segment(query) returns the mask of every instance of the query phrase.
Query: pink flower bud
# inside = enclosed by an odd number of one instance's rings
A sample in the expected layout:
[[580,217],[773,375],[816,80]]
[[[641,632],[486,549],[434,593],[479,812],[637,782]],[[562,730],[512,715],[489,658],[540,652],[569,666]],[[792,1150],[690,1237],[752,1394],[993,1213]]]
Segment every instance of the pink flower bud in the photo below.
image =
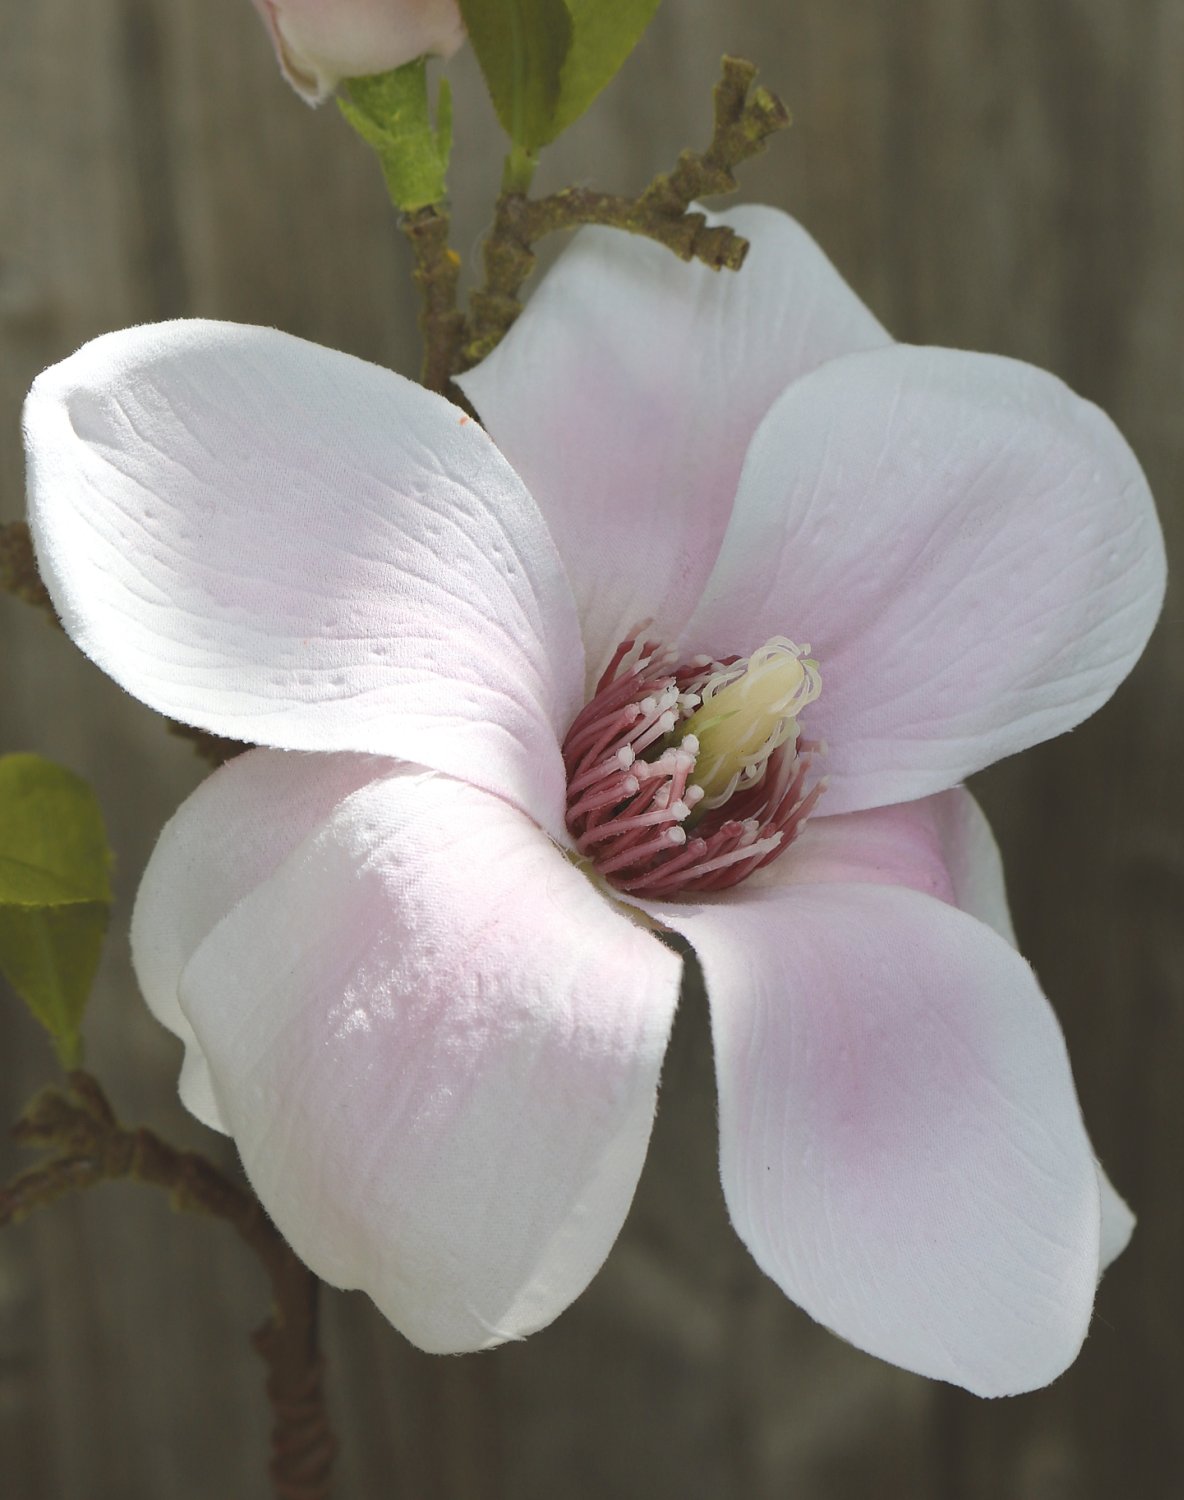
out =
[[427,53],[449,58],[464,41],[464,26],[455,0],[253,0],[269,31],[284,77],[309,104],[318,104],[328,97],[341,79],[386,72]]

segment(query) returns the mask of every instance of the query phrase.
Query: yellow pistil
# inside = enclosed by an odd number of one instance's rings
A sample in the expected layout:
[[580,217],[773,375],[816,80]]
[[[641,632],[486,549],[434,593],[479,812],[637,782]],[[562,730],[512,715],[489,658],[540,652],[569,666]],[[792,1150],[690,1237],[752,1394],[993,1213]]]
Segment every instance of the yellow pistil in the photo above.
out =
[[739,788],[759,783],[775,750],[798,735],[796,715],[822,692],[818,664],[804,655],[808,647],[800,648],[782,637],[771,639],[748,659],[714,673],[701,688],[701,704],[680,726],[683,742],[691,735],[697,743],[696,765],[690,780],[704,791],[702,809],[721,805]]

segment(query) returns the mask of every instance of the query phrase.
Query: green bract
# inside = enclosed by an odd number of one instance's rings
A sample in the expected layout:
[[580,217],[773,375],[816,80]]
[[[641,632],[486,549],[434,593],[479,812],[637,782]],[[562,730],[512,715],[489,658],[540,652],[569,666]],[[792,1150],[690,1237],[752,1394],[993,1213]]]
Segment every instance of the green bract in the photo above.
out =
[[72,1067],[80,1058],[79,1028],[100,955],[111,902],[110,873],[111,857],[97,800],[88,785],[74,774],[30,753],[0,757],[0,969],[49,1033],[64,1064]]
[[391,199],[401,211],[412,212],[442,202],[446,192],[446,176],[451,148],[451,96],[446,79],[440,83],[436,124],[432,122],[428,101],[425,58],[386,73],[352,79],[347,83],[348,99],[338,100],[341,112],[362,138],[378,153]]

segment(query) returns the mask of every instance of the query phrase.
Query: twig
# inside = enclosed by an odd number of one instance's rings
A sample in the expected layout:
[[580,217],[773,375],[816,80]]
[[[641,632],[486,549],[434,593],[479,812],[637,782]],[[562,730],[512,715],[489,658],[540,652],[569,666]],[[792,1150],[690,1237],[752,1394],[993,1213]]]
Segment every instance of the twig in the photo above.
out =
[[167,732],[178,738],[190,741],[196,754],[213,766],[217,767],[253,747],[246,743],[225,738],[197,727],[166,719]]
[[429,389],[443,394],[447,391],[464,333],[464,317],[457,307],[457,293],[461,259],[449,245],[450,215],[438,204],[402,217],[400,227],[412,247],[415,257],[413,279],[422,296],[420,323],[424,348],[420,383]]
[[230,1179],[201,1154],[177,1150],[147,1128],[128,1129],[119,1123],[97,1079],[79,1069],[68,1074],[68,1092],[49,1088],[36,1097],[12,1131],[21,1143],[51,1151],[51,1159],[0,1188],[0,1228],[19,1221],[69,1192],[111,1180],[129,1179],[165,1188],[175,1209],[206,1214],[226,1221],[261,1260],[271,1283],[272,1311],[251,1341],[268,1367],[267,1391],[273,1408],[270,1469],[276,1500],[329,1500],[329,1475],[337,1447],[328,1422],[322,1387],[323,1364],[317,1346],[317,1279],[295,1256],[249,1190]]
[[455,374],[484,358],[506,333],[522,309],[518,293],[535,266],[534,243],[551,233],[585,224],[602,224],[645,236],[666,246],[684,260],[697,259],[714,269],[739,270],[747,252],[748,242],[725,226],[708,226],[704,214],[689,209],[694,200],[735,190],[734,168],[765,149],[770,136],[788,126],[791,118],[782,102],[762,87],[753,88],[757,68],[747,61],[725,56],[720,80],[714,91],[714,128],[711,142],[704,152],[683,151],[671,172],[659,175],[636,199],[574,188],[533,200],[518,192],[506,192],[499,197],[493,227],[483,246],[485,283],[472,294],[470,315]]
[[56,624],[60,624],[50,596],[38,572],[31,536],[27,523],[23,521],[0,524],[0,590],[11,593],[25,602],[44,609],[48,612]]

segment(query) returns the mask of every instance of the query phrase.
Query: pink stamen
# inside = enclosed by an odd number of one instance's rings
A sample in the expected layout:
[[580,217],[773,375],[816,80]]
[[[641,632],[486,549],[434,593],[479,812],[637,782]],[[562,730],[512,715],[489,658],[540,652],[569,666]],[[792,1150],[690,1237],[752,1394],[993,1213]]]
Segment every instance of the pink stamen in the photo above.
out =
[[725,802],[703,813],[704,789],[693,780],[700,746],[692,734],[656,754],[661,741],[678,736],[678,725],[693,714],[706,681],[739,658],[718,662],[701,656],[680,665],[657,643],[635,637],[620,643],[592,698],[572,723],[562,749],[569,780],[567,826],[579,851],[600,874],[623,891],[661,898],[726,890],[780,855],[793,841],[823,791],[823,780],[804,790],[813,755],[823,752],[820,744],[799,738],[774,750],[758,781],[737,789]]

